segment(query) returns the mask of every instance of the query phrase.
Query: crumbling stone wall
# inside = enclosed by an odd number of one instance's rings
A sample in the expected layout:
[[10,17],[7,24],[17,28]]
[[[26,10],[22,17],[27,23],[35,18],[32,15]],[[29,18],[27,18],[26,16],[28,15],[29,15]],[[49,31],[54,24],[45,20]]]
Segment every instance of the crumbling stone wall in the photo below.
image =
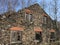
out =
[[23,45],[34,45],[35,33],[33,29],[33,27],[31,27],[24,30],[26,31],[23,31],[23,36],[22,41]]
[[9,44],[10,42],[10,34],[9,30],[7,30],[1,29],[1,33],[0,36],[1,34],[0,40],[0,44]]
[[[35,31],[34,31],[34,26],[38,26],[38,27],[41,27],[43,29],[43,32],[42,33],[43,33],[43,38],[45,38],[43,39],[43,43],[45,43],[46,42],[46,39],[47,37],[46,37],[46,34],[49,34],[45,32],[48,32],[46,27],[43,26],[43,24],[44,22],[43,22],[42,18],[43,19],[43,15],[41,14],[46,13],[44,12],[41,7],[39,7],[40,6],[35,4],[35,5],[32,5],[32,6],[28,7],[28,9],[30,9],[31,11],[33,11],[32,15],[33,15],[33,24],[30,25],[28,26],[27,23],[25,23],[25,20],[24,20],[25,18],[24,18],[25,13],[24,10],[22,10],[18,12],[17,13],[16,12],[12,14],[9,13],[4,14],[6,17],[4,18],[0,21],[2,23],[3,22],[5,24],[6,23],[7,25],[9,25],[9,24],[13,26],[20,26],[21,25],[25,27],[24,31],[22,32],[22,43],[23,45],[35,45],[34,40],[35,40]],[[0,43],[5,43],[5,44],[9,44],[10,43],[10,31],[9,31],[9,28],[6,29],[4,29],[5,27],[8,27],[8,26],[4,25],[3,26],[0,24],[4,28],[0,29],[1,32],[1,34],[0,34]],[[49,22],[47,25],[49,26],[50,25],[51,26]],[[50,21],[51,22],[51,20],[48,20],[48,22]],[[50,19],[50,17],[48,17]],[[3,31],[2,29],[4,29]],[[38,10],[36,11],[36,10]],[[17,15],[19,15],[17,16]],[[32,26],[32,25],[34,25]],[[29,24],[29,23],[28,24]],[[1,27],[0,27],[1,28]],[[49,27],[50,28],[50,27]],[[18,44],[17,45],[18,45]]]

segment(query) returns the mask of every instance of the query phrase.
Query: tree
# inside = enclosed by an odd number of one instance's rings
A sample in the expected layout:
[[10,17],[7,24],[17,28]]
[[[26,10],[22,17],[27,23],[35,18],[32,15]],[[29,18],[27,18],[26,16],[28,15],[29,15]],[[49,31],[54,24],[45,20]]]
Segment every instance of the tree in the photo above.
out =
[[15,10],[18,5],[18,0],[8,0],[8,6],[7,4],[8,11],[15,11]]
[[22,10],[24,8],[25,8],[26,5],[25,4],[26,1],[24,0],[20,0]]
[[15,11],[16,7],[20,6],[19,5],[18,1],[20,0],[11,0],[13,10]]
[[33,0],[28,0],[27,3],[27,7],[31,5],[32,1]]
[[40,3],[41,7],[45,10],[47,5],[46,0],[41,0]]
[[58,5],[58,1],[60,0],[52,0],[53,2],[51,5],[53,10],[52,11],[54,16],[55,24],[55,28],[57,28],[57,17],[59,6]]
[[5,7],[4,9],[5,5],[5,0],[0,0],[0,11],[1,13],[5,12]]
[[37,3],[37,0],[28,0],[27,3],[27,7],[33,4]]
[[[57,18],[59,7],[59,3],[58,5],[59,1],[60,0],[51,0],[53,1],[52,5],[53,9],[53,11],[52,11],[54,15],[54,21],[55,19],[54,25],[53,23],[55,30],[56,28],[56,36],[57,34],[56,39],[59,40],[59,34],[58,23],[57,25],[58,21],[57,23]],[[59,45],[59,44],[58,43],[58,45]]]

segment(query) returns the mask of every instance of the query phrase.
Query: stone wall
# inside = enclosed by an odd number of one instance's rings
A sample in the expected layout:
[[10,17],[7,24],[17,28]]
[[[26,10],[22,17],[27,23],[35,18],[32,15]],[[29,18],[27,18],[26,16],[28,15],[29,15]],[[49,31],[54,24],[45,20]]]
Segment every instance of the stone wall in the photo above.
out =
[[27,30],[26,28],[24,32],[23,30],[23,35],[22,42],[23,40],[23,45],[34,45],[35,33],[33,29],[34,28],[28,28]]

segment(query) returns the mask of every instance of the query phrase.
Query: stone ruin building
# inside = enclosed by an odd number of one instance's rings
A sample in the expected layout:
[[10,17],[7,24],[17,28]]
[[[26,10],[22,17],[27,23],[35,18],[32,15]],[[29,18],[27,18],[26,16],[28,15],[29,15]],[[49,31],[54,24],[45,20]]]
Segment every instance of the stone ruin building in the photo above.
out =
[[43,44],[41,45],[46,44],[50,42],[54,42],[56,39],[56,30],[54,29],[53,20],[49,17],[51,16],[47,16],[49,15],[37,4],[33,4],[35,5],[31,5],[30,7],[26,8],[23,9],[18,11],[19,12],[7,12],[1,15],[0,16],[0,45],[38,45]]

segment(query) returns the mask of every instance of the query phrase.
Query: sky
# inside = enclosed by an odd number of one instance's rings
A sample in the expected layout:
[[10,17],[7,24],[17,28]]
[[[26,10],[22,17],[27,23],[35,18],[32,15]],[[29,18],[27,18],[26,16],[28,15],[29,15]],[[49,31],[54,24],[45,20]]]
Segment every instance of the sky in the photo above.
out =
[[[52,0],[46,0],[44,1],[48,4],[44,4],[46,5],[45,10],[45,11],[53,20],[55,18],[54,11],[54,1]],[[57,21],[60,21],[60,0],[56,0],[57,2],[57,6],[55,7],[59,8],[57,10]],[[41,0],[40,0],[40,4],[41,3]],[[38,1],[39,3],[39,0]],[[41,6],[42,5],[40,5],[40,6]],[[49,11],[49,9],[50,9],[50,10]]]
[[[55,8],[49,4],[51,2],[52,5],[54,2],[52,0],[44,0],[47,3],[45,4],[45,9],[44,9],[46,13],[49,14],[49,16],[53,19],[54,19],[53,9]],[[7,8],[8,8],[8,2],[9,0],[0,0],[0,13],[6,12],[8,9]],[[12,4],[14,5],[14,1],[16,1],[17,4],[16,8],[15,6],[12,7],[15,8],[16,11],[20,10],[22,5],[19,4],[21,3],[21,0],[19,0],[17,1],[17,0],[11,0]],[[31,4],[38,3],[42,7],[42,2],[43,0],[32,0]],[[60,21],[60,15],[59,14],[60,14],[60,8],[58,9],[57,18],[58,21]],[[25,0],[25,5],[27,6],[27,0]],[[59,3],[60,4],[60,1],[57,2],[58,3],[58,6],[57,7],[60,7]],[[49,10],[49,6],[51,9]],[[37,2],[34,2],[37,1]],[[5,2],[3,3],[3,2]],[[23,1],[23,0],[22,0]]]

